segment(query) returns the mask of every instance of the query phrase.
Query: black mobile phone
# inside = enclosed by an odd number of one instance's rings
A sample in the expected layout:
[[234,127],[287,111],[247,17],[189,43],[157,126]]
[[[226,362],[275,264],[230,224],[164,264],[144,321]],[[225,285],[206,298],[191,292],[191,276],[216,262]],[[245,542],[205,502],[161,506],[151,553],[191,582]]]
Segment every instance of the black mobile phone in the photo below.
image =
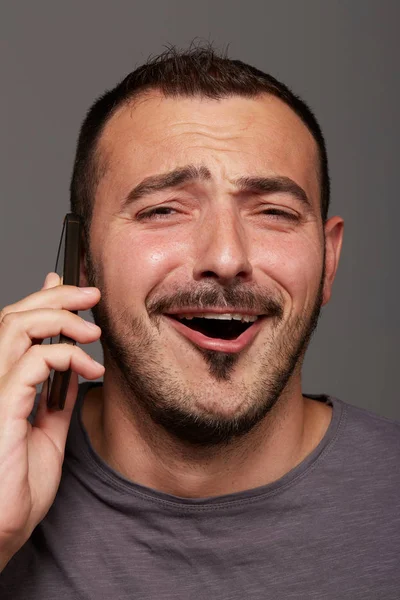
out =
[[[72,213],[68,213],[65,217],[58,249],[55,270],[60,275],[63,284],[78,286],[79,283],[81,245],[81,222],[79,217]],[[47,405],[49,409],[56,410],[63,410],[64,408],[71,375],[71,369],[64,372],[53,371],[50,373],[47,390]],[[62,343],[75,344],[74,340],[60,333],[58,340],[51,338],[49,343]],[[71,311],[76,314],[78,311]]]

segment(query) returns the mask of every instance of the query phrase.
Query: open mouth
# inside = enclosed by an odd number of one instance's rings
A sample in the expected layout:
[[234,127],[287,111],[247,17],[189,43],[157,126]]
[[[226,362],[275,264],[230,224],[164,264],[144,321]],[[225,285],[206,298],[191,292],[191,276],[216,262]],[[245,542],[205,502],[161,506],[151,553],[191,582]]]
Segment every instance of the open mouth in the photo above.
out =
[[210,317],[187,317],[175,315],[167,315],[191,330],[196,331],[209,338],[225,340],[235,340],[240,336],[248,329],[253,326],[255,322],[261,319],[261,316],[233,318],[231,316],[217,315]]
[[164,315],[172,328],[196,346],[208,350],[227,353],[237,353],[250,346],[260,332],[262,324],[268,315],[253,315],[229,312],[223,314],[215,312],[205,313],[195,312],[189,313],[165,313]]
[[174,317],[181,323],[192,330],[197,331],[210,338],[215,338],[227,340],[232,340],[237,338],[253,324],[248,322],[247,323],[231,319],[232,320],[213,319],[193,317],[192,319]]

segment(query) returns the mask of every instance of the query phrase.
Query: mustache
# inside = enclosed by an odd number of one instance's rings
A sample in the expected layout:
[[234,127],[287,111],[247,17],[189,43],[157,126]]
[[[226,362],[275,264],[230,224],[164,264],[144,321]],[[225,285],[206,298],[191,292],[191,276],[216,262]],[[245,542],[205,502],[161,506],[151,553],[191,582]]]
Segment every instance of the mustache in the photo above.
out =
[[268,314],[269,316],[282,318],[284,301],[281,293],[278,298],[270,293],[257,289],[244,289],[237,286],[228,288],[214,287],[207,286],[194,289],[180,290],[171,295],[165,295],[151,299],[145,305],[150,316],[157,316],[172,309],[176,310],[183,309],[190,307],[205,309],[209,308],[220,309],[227,307],[234,310],[243,311],[253,311],[259,314]]

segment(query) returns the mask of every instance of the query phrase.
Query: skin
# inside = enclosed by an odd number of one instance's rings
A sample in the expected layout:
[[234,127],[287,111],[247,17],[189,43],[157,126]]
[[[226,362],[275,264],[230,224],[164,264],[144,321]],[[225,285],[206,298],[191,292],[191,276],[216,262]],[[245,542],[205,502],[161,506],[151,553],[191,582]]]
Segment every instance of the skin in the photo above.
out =
[[[329,301],[340,255],[344,222],[340,217],[331,217],[324,225],[321,219],[317,145],[307,128],[288,106],[272,96],[262,95],[255,98],[234,97],[217,100],[198,98],[167,98],[153,90],[117,112],[107,124],[98,147],[106,168],[96,191],[90,238],[90,254],[82,260],[81,285],[95,282],[103,293],[98,314],[105,313],[115,336],[134,362],[137,356],[159,380],[160,386],[172,383],[185,392],[185,400],[193,414],[228,421],[241,416],[274,373],[273,368],[287,370],[284,340],[295,348],[310,321],[320,291],[322,306]],[[182,497],[204,497],[222,495],[253,488],[275,481],[300,463],[322,440],[331,420],[331,407],[302,396],[301,371],[305,347],[279,396],[273,401],[267,414],[248,432],[219,444],[193,444],[156,422],[122,378],[104,343],[105,361],[104,386],[87,393],[83,409],[83,421],[94,448],[109,465],[129,479],[154,489]],[[225,378],[214,375],[206,358],[159,315],[152,316],[148,306],[161,297],[172,297],[180,291],[195,291],[207,285],[223,291],[237,284],[241,290],[252,290],[257,298],[273,298],[282,310],[280,318],[264,320],[252,344],[234,356],[231,368],[226,368]],[[206,167],[212,175],[208,180],[195,181],[139,199],[127,207],[121,208],[124,199],[144,178],[164,173],[189,164]],[[290,193],[261,194],[239,193],[234,183],[238,177],[287,176],[303,189],[311,205],[309,211]],[[157,205],[173,208],[152,219],[137,218]],[[276,207],[298,217],[296,221],[260,211]],[[325,276],[322,280],[325,248]]]

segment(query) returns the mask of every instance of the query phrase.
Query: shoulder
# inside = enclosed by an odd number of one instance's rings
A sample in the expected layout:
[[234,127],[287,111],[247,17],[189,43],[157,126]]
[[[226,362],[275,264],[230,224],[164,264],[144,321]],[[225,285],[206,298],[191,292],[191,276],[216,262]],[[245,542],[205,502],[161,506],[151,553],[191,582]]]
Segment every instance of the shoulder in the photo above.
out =
[[331,397],[332,401],[342,405],[344,414],[345,424],[348,429],[356,436],[370,440],[379,440],[383,438],[388,444],[392,443],[396,445],[400,445],[400,421],[385,417],[368,410],[346,402],[337,398]]
[[343,460],[348,460],[350,465],[356,463],[363,466],[366,475],[369,471],[376,475],[379,471],[382,475],[390,473],[392,478],[397,472],[400,483],[400,471],[398,467],[400,460],[400,422],[378,415],[373,412],[343,401],[334,397],[330,397],[332,403],[342,409],[340,422],[337,433],[337,445]]

